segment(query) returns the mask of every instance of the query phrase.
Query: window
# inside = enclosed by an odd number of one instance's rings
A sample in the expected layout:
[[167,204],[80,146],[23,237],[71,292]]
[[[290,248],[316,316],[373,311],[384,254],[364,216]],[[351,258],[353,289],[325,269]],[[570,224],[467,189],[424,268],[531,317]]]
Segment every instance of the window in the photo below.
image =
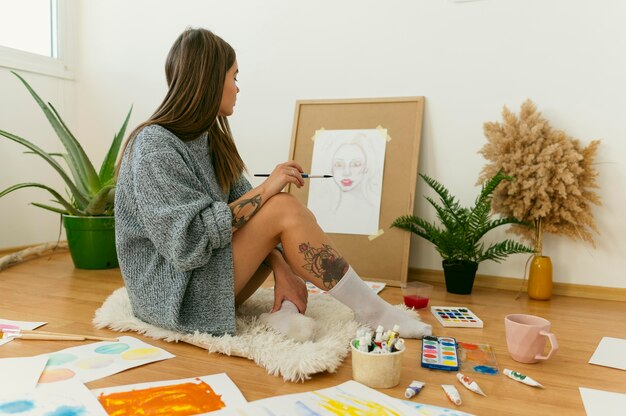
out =
[[19,1],[0,1],[0,66],[15,69],[45,74],[65,78],[72,78],[68,62],[70,49],[67,43],[67,30],[69,19],[68,0],[21,0]]

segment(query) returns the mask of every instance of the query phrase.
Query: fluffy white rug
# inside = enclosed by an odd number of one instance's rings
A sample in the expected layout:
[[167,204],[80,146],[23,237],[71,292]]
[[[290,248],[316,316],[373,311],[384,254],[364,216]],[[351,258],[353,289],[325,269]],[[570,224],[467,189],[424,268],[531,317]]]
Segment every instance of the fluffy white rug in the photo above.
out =
[[[349,352],[349,344],[359,326],[351,310],[327,294],[310,295],[306,315],[312,317],[318,324],[314,341],[297,342],[287,338],[263,324],[259,319],[259,315],[270,310],[273,304],[273,289],[261,288],[256,292],[238,309],[236,318],[237,336],[224,335],[219,337],[197,332],[192,334],[171,331],[148,324],[134,317],[126,289],[123,287],[113,292],[96,312],[92,323],[98,328],[106,327],[118,331],[134,331],[156,339],[162,339],[169,342],[183,341],[206,349],[211,353],[219,353],[247,358],[252,360],[272,375],[282,376],[285,381],[295,382],[310,379],[313,374],[321,372],[334,372]],[[410,315],[415,316],[415,311],[407,310]],[[405,310],[404,305],[397,305]]]

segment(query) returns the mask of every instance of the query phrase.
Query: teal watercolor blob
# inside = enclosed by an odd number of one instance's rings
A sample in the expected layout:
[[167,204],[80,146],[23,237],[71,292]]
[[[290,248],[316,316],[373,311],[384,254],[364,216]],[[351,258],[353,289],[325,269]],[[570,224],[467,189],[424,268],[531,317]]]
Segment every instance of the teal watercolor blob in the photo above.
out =
[[77,356],[74,355],[69,353],[57,353],[49,355],[48,361],[46,365],[46,367],[55,366],[61,365],[66,363],[71,362],[77,359]]
[[56,409],[52,411],[45,413],[44,416],[80,416],[86,414],[86,410],[84,406],[78,406],[74,407],[70,406],[61,406]]
[[116,343],[112,344],[101,346],[95,349],[95,352],[101,354],[118,354],[123,352],[129,349],[131,347],[127,344],[123,343]]
[[17,400],[0,404],[0,413],[11,414],[16,414],[32,410],[35,406],[32,400]]
[[473,367],[473,370],[478,373],[493,375],[498,373],[498,369],[493,367],[481,365]]

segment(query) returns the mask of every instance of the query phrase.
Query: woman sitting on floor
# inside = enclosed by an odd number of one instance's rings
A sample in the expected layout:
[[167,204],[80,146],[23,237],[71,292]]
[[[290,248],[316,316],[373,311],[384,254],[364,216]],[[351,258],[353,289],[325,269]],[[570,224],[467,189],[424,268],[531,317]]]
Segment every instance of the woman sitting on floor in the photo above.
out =
[[172,330],[188,332],[199,331],[216,335],[235,334],[235,308],[253,294],[272,270],[275,278],[275,302],[267,323],[280,332],[293,336],[290,330],[311,319],[303,316],[307,305],[307,290],[303,278],[324,290],[353,310],[358,321],[376,328],[379,324],[388,329],[398,323],[402,337],[415,338],[431,333],[431,327],[387,303],[368,287],[340,254],[331,240],[320,228],[311,212],[292,196],[281,191],[289,184],[299,187],[304,185],[301,166],[293,160],[277,165],[266,181],[253,188],[243,175],[244,165],[235,145],[227,119],[232,114],[238,92],[237,79],[238,67],[234,50],[222,39],[206,29],[187,29],[177,39],[171,48],[165,64],[168,92],[154,114],[130,134],[119,166],[115,203],[116,238],[119,261],[134,313],[140,320]]

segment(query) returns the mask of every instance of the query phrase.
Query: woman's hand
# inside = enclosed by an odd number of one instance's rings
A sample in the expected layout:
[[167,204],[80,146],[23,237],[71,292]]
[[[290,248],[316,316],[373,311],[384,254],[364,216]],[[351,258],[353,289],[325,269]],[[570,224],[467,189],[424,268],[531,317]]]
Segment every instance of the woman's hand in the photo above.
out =
[[282,191],[290,183],[299,188],[304,185],[304,181],[301,175],[303,171],[302,167],[295,161],[289,161],[284,163],[283,163],[276,166],[268,178],[263,182],[263,186],[267,192],[268,198]]
[[292,302],[298,309],[300,313],[304,314],[307,307],[308,293],[305,281],[293,273],[290,267],[285,263],[279,267],[274,267],[273,271],[275,279],[274,296],[274,304],[271,312],[274,312],[280,309],[283,301],[288,300]]

